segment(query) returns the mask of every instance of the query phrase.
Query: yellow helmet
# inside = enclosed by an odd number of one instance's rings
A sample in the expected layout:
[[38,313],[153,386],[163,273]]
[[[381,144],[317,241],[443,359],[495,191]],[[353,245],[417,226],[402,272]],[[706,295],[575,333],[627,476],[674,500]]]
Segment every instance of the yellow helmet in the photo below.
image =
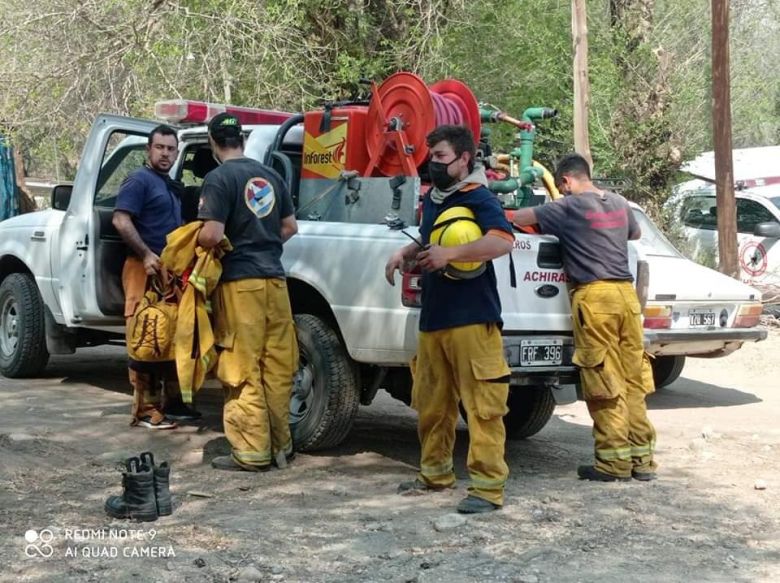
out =
[[[444,247],[451,247],[470,243],[480,239],[483,235],[482,231],[475,219],[475,215],[468,207],[456,206],[448,209],[439,214],[435,221],[430,237],[430,243]],[[444,275],[452,279],[470,279],[478,277],[486,270],[485,262],[451,262],[444,270]]]

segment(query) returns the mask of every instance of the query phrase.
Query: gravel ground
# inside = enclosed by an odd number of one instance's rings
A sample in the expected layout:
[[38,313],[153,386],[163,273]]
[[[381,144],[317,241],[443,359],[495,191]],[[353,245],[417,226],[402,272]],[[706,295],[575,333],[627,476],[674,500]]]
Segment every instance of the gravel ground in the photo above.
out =
[[[780,424],[780,331],[774,329],[766,342],[749,346],[721,360],[689,360],[679,381],[649,397],[650,415],[658,430],[659,481],[651,483],[590,484],[577,481],[575,467],[591,458],[590,420],[582,402],[560,407],[547,427],[532,439],[508,443],[507,458],[511,470],[505,509],[490,515],[465,518],[452,513],[467,487],[465,465],[466,427],[459,428],[457,451],[458,489],[444,493],[407,497],[394,494],[399,482],[413,477],[418,454],[414,412],[383,393],[361,412],[347,441],[336,450],[299,455],[288,470],[257,474],[224,474],[211,469],[208,460],[229,450],[221,430],[219,389],[207,389],[198,399],[205,421],[170,432],[151,432],[127,426],[131,398],[125,376],[122,349],[87,349],[74,357],[53,359],[42,380],[0,380],[0,524],[0,581],[128,581],[472,582],[779,581],[780,577]],[[118,460],[148,449],[173,465],[174,514],[152,523],[113,521],[103,511],[104,498],[121,490]],[[25,541],[28,530],[43,532],[47,540]]]

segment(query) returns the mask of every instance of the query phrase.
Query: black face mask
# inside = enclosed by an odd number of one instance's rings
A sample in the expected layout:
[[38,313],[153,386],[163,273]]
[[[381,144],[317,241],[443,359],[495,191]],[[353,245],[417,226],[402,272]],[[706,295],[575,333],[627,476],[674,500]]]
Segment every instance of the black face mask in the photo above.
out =
[[431,181],[436,188],[440,190],[446,190],[452,186],[456,182],[456,178],[449,175],[448,170],[449,166],[459,158],[455,158],[449,163],[429,161],[428,166],[428,171]]

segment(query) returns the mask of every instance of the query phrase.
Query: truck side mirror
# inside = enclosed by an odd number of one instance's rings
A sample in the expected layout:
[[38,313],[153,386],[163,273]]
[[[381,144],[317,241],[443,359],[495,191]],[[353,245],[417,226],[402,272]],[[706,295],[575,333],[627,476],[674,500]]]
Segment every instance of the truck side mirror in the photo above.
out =
[[774,238],[780,238],[780,223],[773,221],[758,223],[755,227],[754,231],[754,235],[759,237]]
[[73,186],[71,185],[56,185],[52,191],[52,203],[51,205],[53,209],[65,211],[68,207],[70,202]]

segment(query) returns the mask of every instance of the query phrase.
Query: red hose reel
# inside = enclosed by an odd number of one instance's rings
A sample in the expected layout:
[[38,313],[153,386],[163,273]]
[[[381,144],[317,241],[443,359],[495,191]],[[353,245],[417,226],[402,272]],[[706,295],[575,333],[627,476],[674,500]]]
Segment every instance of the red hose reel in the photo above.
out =
[[374,86],[373,93],[369,106],[366,130],[366,145],[370,160],[364,174],[368,177],[377,172],[385,176],[403,175],[416,176],[418,167],[425,161],[428,155],[426,136],[437,126],[446,124],[463,125],[471,129],[475,139],[479,139],[481,126],[478,103],[474,95],[467,85],[454,79],[440,81],[429,87],[416,75],[406,72],[399,72],[389,77],[378,87]]

